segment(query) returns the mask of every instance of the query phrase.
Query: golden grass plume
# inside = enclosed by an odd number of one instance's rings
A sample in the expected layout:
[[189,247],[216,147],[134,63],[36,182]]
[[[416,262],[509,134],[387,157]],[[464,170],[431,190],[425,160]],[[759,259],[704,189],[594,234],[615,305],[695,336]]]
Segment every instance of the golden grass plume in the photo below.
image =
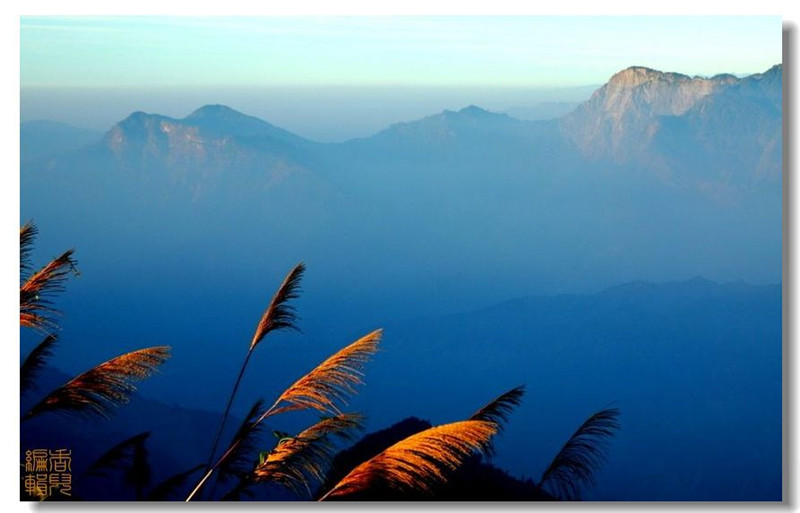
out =
[[259,482],[267,481],[283,485],[299,494],[305,492],[310,496],[312,492],[311,485],[324,481],[326,471],[334,455],[336,438],[347,440],[352,439],[354,432],[362,427],[363,417],[357,414],[342,414],[332,417],[324,418],[296,436],[283,439],[261,460],[254,470],[254,481]]
[[376,351],[382,335],[382,329],[374,331],[345,347],[327,359],[284,391],[275,404],[285,403],[288,405],[269,411],[270,415],[288,411],[303,409],[315,409],[323,413],[334,415],[342,414],[338,405],[345,404],[347,397],[355,392],[355,386],[362,383],[363,367]]
[[372,354],[376,351],[382,335],[382,329],[374,331],[345,347],[324,361],[309,373],[298,380],[283,392],[273,404],[255,422],[249,423],[245,431],[238,433],[224,454],[212,465],[207,467],[207,472],[187,497],[185,501],[191,501],[205,484],[214,472],[236,453],[250,431],[254,430],[267,418],[280,413],[305,409],[316,409],[324,414],[341,415],[339,405],[346,403],[347,397],[355,392],[355,386],[362,383],[363,368]]
[[76,261],[72,256],[74,251],[68,250],[28,277],[20,287],[20,325],[42,331],[52,329],[57,326],[50,315],[57,312],[50,306],[49,295],[63,291],[63,285],[69,273],[75,269]]
[[93,368],[77,376],[51,393],[31,409],[21,420],[26,420],[45,412],[56,412],[66,414],[95,414],[108,418],[112,408],[128,402],[130,394],[137,389],[132,382],[149,377],[157,368],[169,358],[171,349],[167,346],[158,346],[133,351],[114,358]]
[[466,420],[433,427],[413,435],[393,445],[376,456],[356,467],[319,500],[334,498],[347,499],[350,495],[368,491],[374,487],[386,487],[400,491],[414,491],[431,494],[435,485],[448,481],[448,471],[455,470],[471,455],[485,451],[491,438],[497,431],[497,425],[493,422],[478,420]]
[[33,221],[29,221],[20,228],[20,285],[24,282],[26,273],[30,271],[31,266],[30,261],[30,254],[32,250],[34,240],[38,232],[38,230],[32,222]]
[[297,317],[294,309],[288,302],[299,297],[299,288],[302,277],[305,271],[305,264],[301,261],[288,273],[281,285],[274,295],[270,303],[259,321],[250,345],[251,352],[269,332],[286,328],[298,330],[296,323]]
[[229,414],[246,369],[255,348],[269,332],[284,329],[299,329],[296,323],[297,317],[293,306],[288,303],[299,296],[299,288],[301,279],[305,271],[305,264],[300,261],[287,275],[274,295],[259,321],[245,357],[219,423],[215,437],[210,450],[206,466],[207,470],[211,468]]

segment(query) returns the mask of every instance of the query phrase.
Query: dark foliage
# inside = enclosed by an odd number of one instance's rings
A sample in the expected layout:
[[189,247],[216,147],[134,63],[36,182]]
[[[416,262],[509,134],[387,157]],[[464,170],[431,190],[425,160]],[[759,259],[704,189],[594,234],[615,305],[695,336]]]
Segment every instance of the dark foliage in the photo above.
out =
[[88,477],[107,477],[119,473],[124,485],[134,490],[136,499],[141,500],[144,496],[144,491],[151,479],[151,470],[148,458],[148,451],[144,443],[149,437],[151,432],[145,432],[136,435],[119,443],[101,456],[88,468],[84,475]]
[[47,359],[52,356],[54,346],[57,341],[57,335],[49,335],[28,354],[20,369],[20,392],[23,394],[28,391],[38,389],[35,382]]
[[255,455],[258,448],[258,441],[263,425],[255,423],[264,410],[264,404],[262,399],[258,399],[251,408],[232,439],[238,442],[230,454],[220,465],[217,472],[217,484],[226,484],[237,477],[241,479],[245,475],[251,473],[256,463]]
[[617,419],[620,413],[617,408],[608,408],[595,413],[584,422],[565,444],[542,475],[540,482],[540,487],[547,489],[555,496],[563,500],[580,500],[581,484],[589,485],[594,484],[594,473],[603,462],[606,456],[607,439],[613,436],[620,426]]
[[166,479],[151,489],[143,499],[147,501],[170,501],[181,500],[187,491],[189,483],[188,479],[193,474],[204,467],[204,464],[199,464],[186,471],[174,475]]
[[[500,395],[471,416],[469,420],[482,420],[495,423],[498,427],[498,433],[502,432],[503,427],[513,409],[520,404],[525,392],[525,388],[523,384]],[[491,457],[494,453],[494,446],[491,441],[487,449],[487,456]]]
[[34,224],[30,221],[20,228],[20,285],[22,285],[31,269],[31,264],[30,255],[33,248],[33,242],[38,232],[38,230]]

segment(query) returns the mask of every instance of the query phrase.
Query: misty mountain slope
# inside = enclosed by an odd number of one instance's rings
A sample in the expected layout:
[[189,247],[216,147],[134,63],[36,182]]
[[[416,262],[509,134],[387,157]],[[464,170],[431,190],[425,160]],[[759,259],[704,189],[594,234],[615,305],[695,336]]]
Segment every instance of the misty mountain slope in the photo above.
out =
[[[705,97],[682,116],[664,120],[662,131],[657,134],[653,144],[669,163],[675,174],[687,181],[693,181],[701,187],[719,187],[717,191],[710,189],[709,193],[740,192],[747,190],[767,190],[778,187],[782,178],[782,67],[776,66],[762,74],[746,77],[726,87],[717,94]],[[719,138],[719,133],[725,133],[727,137]]]
[[102,139],[103,134],[95,131],[78,128],[67,124],[45,120],[20,123],[20,157],[21,161],[27,160],[44,156],[76,150],[95,143]]
[[[772,500],[780,498],[781,446],[781,286],[751,286],[741,283],[717,284],[700,278],[683,282],[656,284],[638,281],[593,294],[522,298],[470,313],[409,320],[386,325],[384,349],[370,368],[367,396],[395,406],[388,412],[376,407],[369,411],[371,421],[379,423],[412,414],[438,422],[466,416],[490,396],[524,383],[528,389],[524,400],[510,417],[505,433],[499,438],[497,464],[521,477],[537,478],[568,436],[587,416],[612,402],[622,410],[620,433],[610,442],[608,463],[599,473],[599,482],[587,498],[649,500]],[[724,457],[734,451],[736,458]]]
[[[315,242],[318,235],[332,232],[327,226],[341,194],[316,171],[316,145],[259,120],[219,106],[207,106],[180,120],[152,114],[134,113],[113,127],[100,143],[80,151],[26,162],[21,174],[22,214],[64,238],[53,243],[94,249],[89,257],[118,268],[121,262],[153,269],[173,259],[164,260],[164,255],[218,262],[227,251],[222,248],[238,242],[244,234],[230,228],[238,226],[259,227],[248,239],[252,255],[283,248],[301,247]],[[197,251],[209,233],[216,234],[212,249]]]
[[253,116],[249,116],[223,105],[204,105],[181,120],[185,124],[202,128],[208,132],[223,136],[230,135],[268,139],[298,147],[310,147],[317,144],[266,122]]
[[717,76],[710,79],[693,78],[677,73],[666,73],[643,67],[633,66],[617,73],[587,101],[562,119],[562,127],[568,137],[587,155],[593,158],[609,157],[617,161],[622,161],[639,152],[645,150],[653,134],[657,129],[657,116],[672,115],[681,115],[691,108],[701,99],[735,81],[735,77],[728,75]]
[[[482,177],[487,182],[501,182],[516,174],[518,180],[537,174],[538,169],[547,169],[557,173],[554,164],[560,158],[574,163],[565,152],[553,121],[521,121],[505,114],[490,112],[475,106],[468,106],[456,112],[448,110],[416,121],[395,124],[372,137],[352,140],[333,147],[332,153],[339,167],[337,171],[354,186],[358,186],[360,181],[378,176],[393,185],[403,180],[415,183],[425,179],[428,183],[458,187],[459,183]],[[366,177],[355,174],[366,165],[370,171]],[[445,169],[437,171],[436,166],[444,165]]]
[[102,149],[110,154],[119,168],[134,173],[165,173],[171,181],[204,187],[221,187],[231,180],[230,173],[237,173],[238,180],[247,182],[246,187],[258,186],[268,187],[293,175],[309,173],[303,163],[305,152],[313,152],[314,144],[260,120],[221,106],[205,106],[180,120],[154,115],[135,113],[113,127],[105,137]]
[[162,196],[189,197],[195,200],[219,194],[240,194],[245,191],[267,191],[283,184],[306,183],[305,187],[319,186],[320,181],[309,168],[318,145],[257,119],[223,106],[204,106],[182,119],[140,112],[135,112],[111,128],[100,142],[80,152],[30,162],[26,175],[42,180],[62,180],[61,184],[75,182],[75,172],[80,174],[84,182],[110,179],[114,181],[133,180],[132,185],[141,182],[156,189],[150,192]]
[[[412,236],[409,230],[428,240],[442,240],[462,254],[463,244],[473,244],[468,240],[459,240],[479,233],[491,237],[502,234],[513,237],[513,224],[531,222],[542,225],[548,222],[538,215],[547,211],[555,213],[566,197],[580,192],[582,185],[572,181],[578,178],[578,163],[559,138],[551,122],[524,122],[503,114],[492,113],[471,105],[457,112],[446,111],[417,121],[397,124],[370,138],[355,140],[330,148],[330,178],[358,204],[362,204],[381,222],[372,227],[365,223],[371,237],[382,237],[389,229],[397,236]],[[409,224],[407,220],[421,217],[438,220],[434,223]],[[416,244],[406,243],[406,247],[413,248]]]
[[505,113],[522,120],[531,120],[529,121],[557,119],[573,111],[579,104],[578,102],[554,101],[549,101],[530,105],[521,105],[511,107],[505,110]]

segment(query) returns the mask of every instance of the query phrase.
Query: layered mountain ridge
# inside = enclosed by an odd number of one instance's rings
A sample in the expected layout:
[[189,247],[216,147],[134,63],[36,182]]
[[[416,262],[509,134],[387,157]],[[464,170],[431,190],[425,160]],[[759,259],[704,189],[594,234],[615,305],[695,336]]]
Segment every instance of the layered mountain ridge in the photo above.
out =
[[[315,256],[335,268],[345,263],[387,277],[386,287],[408,287],[418,279],[436,279],[455,289],[496,287],[502,282],[521,294],[527,286],[552,291],[564,287],[596,287],[639,278],[705,276],[720,280],[776,281],[780,279],[782,150],[782,67],[778,65],[763,73],[741,78],[725,75],[707,78],[660,72],[637,66],[620,71],[573,112],[556,120],[526,121],[473,106],[391,126],[373,136],[332,144],[318,144],[222,105],[208,105],[181,119],[136,112],[112,128],[103,140],[91,147],[22,162],[22,215],[35,218],[54,211],[53,223],[92,223],[97,208],[125,209],[184,219],[174,225],[175,239],[164,244],[199,245],[200,226],[217,227],[225,237],[235,238],[227,226],[242,226],[266,235],[250,249],[253,253],[283,249],[300,259]],[[141,227],[153,221],[142,213]],[[499,253],[504,266],[495,267]]]
[[335,144],[317,144],[259,119],[222,105],[207,105],[180,119],[137,111],[110,129],[99,146],[113,158],[115,167],[149,174],[160,168],[181,176],[184,182],[192,177],[175,169],[190,167],[205,180],[231,168],[269,175],[289,175],[301,169],[321,176],[335,174],[334,168],[351,167],[349,162],[342,163],[342,154],[435,152],[458,153],[492,152],[493,147],[520,153],[548,154],[556,151],[563,155],[576,150],[590,162],[613,165],[649,175],[670,184],[693,189],[714,198],[734,197],[740,188],[750,188],[765,180],[780,181],[781,130],[782,70],[780,63],[763,73],[740,78],[725,73],[708,78],[659,71],[636,65],[614,74],[591,98],[557,121],[523,121],[471,105],[458,111],[447,110],[420,120],[398,123],[372,136]]

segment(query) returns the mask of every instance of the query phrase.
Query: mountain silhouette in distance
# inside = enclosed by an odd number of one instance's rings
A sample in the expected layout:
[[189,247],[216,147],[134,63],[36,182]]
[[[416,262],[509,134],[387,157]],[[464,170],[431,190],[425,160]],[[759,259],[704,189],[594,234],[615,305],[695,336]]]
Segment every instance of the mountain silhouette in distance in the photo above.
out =
[[40,120],[20,123],[20,159],[23,161],[60,153],[81,149],[100,140],[103,134],[96,131],[79,128],[63,123],[46,120]]

